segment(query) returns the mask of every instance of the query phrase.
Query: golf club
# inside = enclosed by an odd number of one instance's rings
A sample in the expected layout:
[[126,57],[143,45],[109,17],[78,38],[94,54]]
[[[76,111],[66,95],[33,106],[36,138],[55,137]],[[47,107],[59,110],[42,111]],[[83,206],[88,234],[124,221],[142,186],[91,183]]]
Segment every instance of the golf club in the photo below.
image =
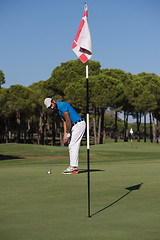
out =
[[50,171],[47,172],[47,174],[51,174],[52,172],[52,168],[54,164],[60,153],[64,145],[65,144],[63,144],[60,149],[58,153],[51,166]]

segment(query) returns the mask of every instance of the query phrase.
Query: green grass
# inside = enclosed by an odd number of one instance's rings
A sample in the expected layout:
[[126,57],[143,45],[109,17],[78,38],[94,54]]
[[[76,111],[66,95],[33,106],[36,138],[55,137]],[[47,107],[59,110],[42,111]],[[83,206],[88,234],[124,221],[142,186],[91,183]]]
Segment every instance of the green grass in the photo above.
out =
[[[57,240],[66,239],[86,240],[90,239],[127,240],[160,240],[160,230],[159,226],[160,218],[160,212],[159,208],[160,196],[159,192],[160,186],[160,144],[130,142],[126,143],[122,142],[115,143],[107,141],[104,145],[90,146],[90,152],[91,172],[90,176],[91,184],[91,218],[87,218],[88,211],[87,204],[87,172],[85,171],[87,167],[86,158],[87,155],[85,146],[81,147],[80,152],[80,165],[79,163],[80,174],[76,175],[64,175],[60,173],[69,164],[68,151],[66,146],[62,151],[60,155],[65,157],[56,160],[51,176],[46,174],[50,167],[58,152],[60,147],[14,144],[0,144],[0,155],[2,160],[0,160],[0,240],[49,240],[53,239]],[[129,192],[125,188],[142,183],[139,190]],[[24,158],[27,156],[39,156],[39,158]],[[45,156],[53,156],[53,158],[48,158]]]

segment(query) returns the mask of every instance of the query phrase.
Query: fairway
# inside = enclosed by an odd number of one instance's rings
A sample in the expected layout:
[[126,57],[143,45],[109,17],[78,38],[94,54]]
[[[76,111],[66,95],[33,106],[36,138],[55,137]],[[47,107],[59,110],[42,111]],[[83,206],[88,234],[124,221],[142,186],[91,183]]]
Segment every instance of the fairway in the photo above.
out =
[[[160,144],[130,142],[126,143],[122,142],[115,143],[106,141],[103,145],[90,146],[90,152],[91,170],[90,174],[91,186],[91,218],[86,217],[88,213],[87,204],[87,153],[85,145],[80,148],[79,175],[63,175],[61,172],[69,165],[68,151],[67,146],[63,149],[59,157],[54,164],[52,174],[48,176],[46,173],[50,168],[60,148],[58,147],[17,144],[0,144],[0,240],[49,240],[53,239],[58,240],[64,239],[89,240],[87,239],[98,240],[160,240],[160,230],[159,226],[160,218],[160,209],[159,205],[160,199]],[[139,184],[139,189],[135,189],[129,188]]]

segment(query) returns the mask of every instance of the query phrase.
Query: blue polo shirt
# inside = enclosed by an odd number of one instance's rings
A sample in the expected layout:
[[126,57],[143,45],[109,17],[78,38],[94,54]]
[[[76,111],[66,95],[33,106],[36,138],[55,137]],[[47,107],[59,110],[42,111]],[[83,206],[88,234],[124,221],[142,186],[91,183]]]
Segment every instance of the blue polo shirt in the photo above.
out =
[[81,119],[82,119],[72,106],[68,103],[66,102],[61,102],[57,101],[57,106],[59,115],[62,117],[63,117],[63,113],[67,111],[69,112],[69,115],[71,119],[72,124],[73,124]]

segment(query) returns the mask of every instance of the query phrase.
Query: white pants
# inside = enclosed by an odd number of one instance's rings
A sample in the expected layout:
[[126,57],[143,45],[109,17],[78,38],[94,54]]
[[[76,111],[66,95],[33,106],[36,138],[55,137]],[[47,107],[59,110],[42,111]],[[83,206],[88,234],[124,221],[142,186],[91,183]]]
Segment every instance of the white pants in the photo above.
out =
[[71,135],[70,142],[68,148],[69,148],[70,162],[70,166],[77,167],[78,167],[79,157],[79,150],[81,141],[85,131],[86,125],[85,121],[80,121],[82,122],[79,122],[72,127],[71,131]]

